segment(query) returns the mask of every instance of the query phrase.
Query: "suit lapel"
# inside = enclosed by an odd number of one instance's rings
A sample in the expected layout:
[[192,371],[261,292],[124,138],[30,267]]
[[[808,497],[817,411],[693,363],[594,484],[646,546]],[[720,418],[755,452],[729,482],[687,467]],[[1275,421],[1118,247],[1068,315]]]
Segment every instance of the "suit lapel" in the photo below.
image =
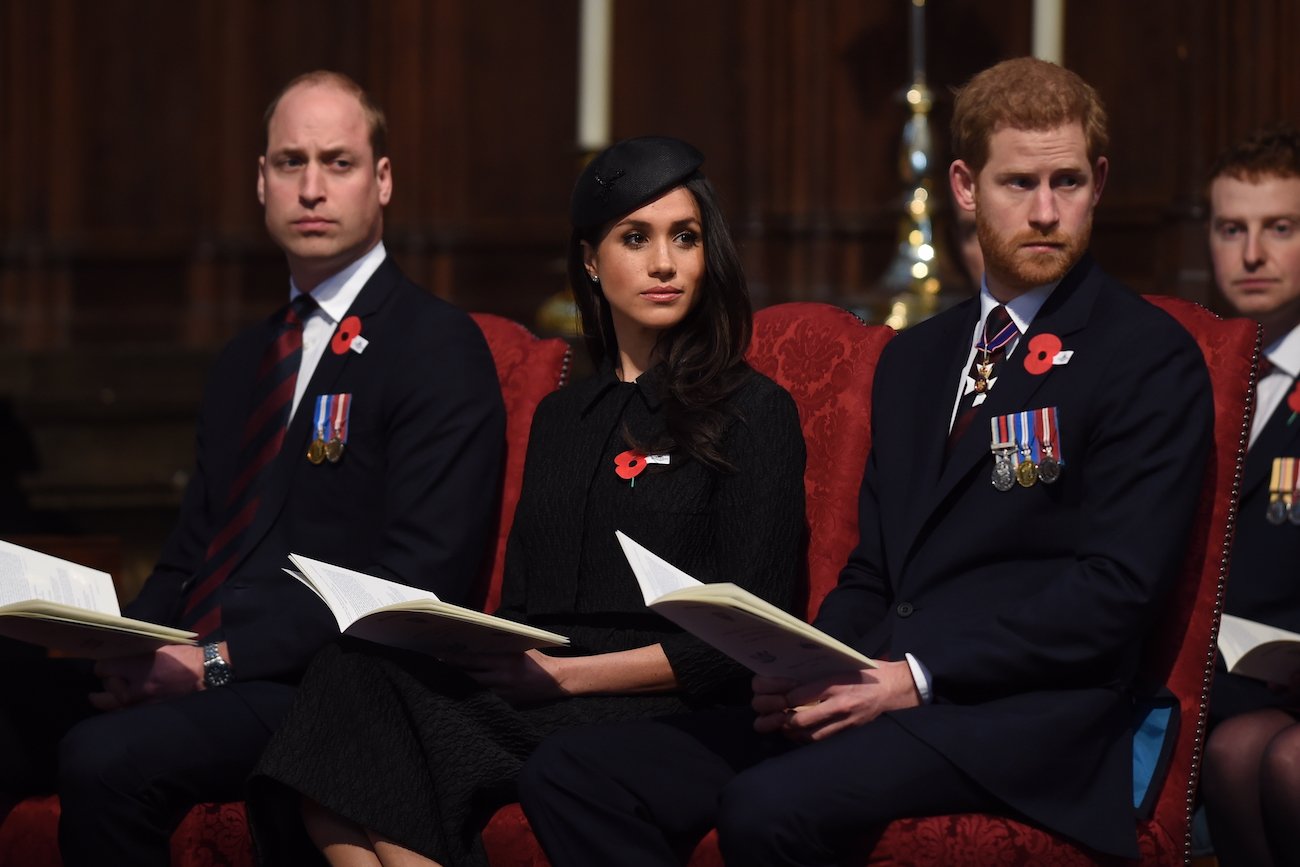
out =
[[[306,463],[306,450],[313,436],[315,395],[332,393],[334,384],[349,365],[356,363],[359,354],[349,351],[338,353],[327,347],[320,359],[289,425],[281,450],[274,460],[270,474],[263,489],[254,521],[245,535],[242,547],[235,564],[235,569],[264,537],[280,513],[288,496],[294,472]],[[358,295],[346,314],[358,316],[362,322],[361,334],[365,335],[367,318],[379,312],[403,276],[389,257],[385,259]]]
[[930,495],[938,483],[943,469],[947,438],[958,380],[964,375],[974,331],[980,315],[980,301],[976,298],[966,302],[969,308],[964,315],[949,317],[950,324],[934,337],[936,350],[926,355],[919,364],[914,394],[935,396],[931,399],[916,401],[913,429],[917,438],[908,478],[904,532],[900,540],[909,545],[933,507]]
[[[925,523],[966,476],[989,455],[989,420],[993,417],[1032,408],[1033,397],[1056,373],[1055,365],[1043,374],[1032,374],[1023,366],[1031,341],[1039,334],[1053,334],[1061,339],[1064,350],[1077,348],[1071,339],[1088,324],[1099,281],[1090,257],[1085,256],[1062,280],[1035,317],[1027,333],[1021,336],[1011,356],[1004,364],[988,397],[978,408],[972,423],[960,439],[954,444],[946,462],[942,459],[944,443],[940,441],[938,455],[942,468],[934,484],[918,485],[914,488],[915,507],[909,511],[911,516],[906,537],[909,553]],[[946,394],[953,394],[960,371],[953,371]],[[946,435],[947,425],[942,423],[939,430]],[[942,389],[922,393],[941,393]]]

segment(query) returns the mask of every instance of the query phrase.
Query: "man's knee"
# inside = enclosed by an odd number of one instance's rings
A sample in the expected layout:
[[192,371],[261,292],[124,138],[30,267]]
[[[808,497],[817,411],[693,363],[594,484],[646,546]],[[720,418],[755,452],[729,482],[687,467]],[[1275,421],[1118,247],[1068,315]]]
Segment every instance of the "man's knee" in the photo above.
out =
[[761,765],[739,774],[722,792],[718,807],[717,827],[720,846],[727,863],[747,864],[782,863],[781,856],[801,851],[807,844],[809,829],[801,812],[801,805],[790,797],[788,789],[768,773],[768,768]]
[[106,717],[92,717],[74,726],[66,733],[59,746],[58,773],[58,789],[65,809],[74,808],[78,802],[87,798],[96,799],[108,793],[121,794],[131,792],[138,786],[141,776],[139,762],[133,759],[131,746],[119,727],[110,725]]

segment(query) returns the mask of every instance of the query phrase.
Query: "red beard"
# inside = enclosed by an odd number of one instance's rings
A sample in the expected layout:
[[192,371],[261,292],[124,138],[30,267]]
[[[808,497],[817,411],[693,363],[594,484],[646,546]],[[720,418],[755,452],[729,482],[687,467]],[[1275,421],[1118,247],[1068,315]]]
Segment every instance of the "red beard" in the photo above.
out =
[[[1068,235],[1058,230],[1047,234],[1033,231],[1023,231],[1010,238],[998,235],[977,210],[977,233],[984,257],[986,269],[1006,284],[1008,289],[1019,292],[1060,280],[1081,257],[1086,250],[1090,239],[1090,224],[1086,224],[1079,235]],[[1028,251],[1024,245],[1045,243],[1058,246],[1049,251]]]

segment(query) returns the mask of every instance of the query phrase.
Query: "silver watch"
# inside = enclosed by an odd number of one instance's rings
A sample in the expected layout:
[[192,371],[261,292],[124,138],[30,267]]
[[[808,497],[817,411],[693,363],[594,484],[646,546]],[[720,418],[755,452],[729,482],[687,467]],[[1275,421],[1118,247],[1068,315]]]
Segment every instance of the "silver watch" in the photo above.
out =
[[230,683],[232,679],[229,663],[221,656],[218,644],[214,642],[203,645],[204,660],[203,664],[204,672],[204,686],[208,688],[224,686]]

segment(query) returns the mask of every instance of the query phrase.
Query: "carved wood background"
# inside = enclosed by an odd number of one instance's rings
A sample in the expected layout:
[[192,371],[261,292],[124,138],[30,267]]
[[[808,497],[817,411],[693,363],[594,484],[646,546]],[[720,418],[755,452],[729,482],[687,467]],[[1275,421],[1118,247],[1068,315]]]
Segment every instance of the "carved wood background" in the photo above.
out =
[[[463,306],[532,322],[540,302],[562,286],[567,200],[578,157],[574,147],[577,0],[39,0],[0,0],[0,402],[0,424],[12,412],[11,433],[0,432],[0,489],[17,478],[36,511],[26,524],[114,532],[136,540],[142,564],[169,520],[188,466],[194,402],[210,355],[238,326],[282,304],[287,278],[281,257],[266,239],[253,191],[263,106],[285,79],[313,67],[341,68],[369,87],[388,111],[397,194],[387,216],[388,248],[411,277]],[[900,192],[896,164],[905,111],[897,96],[907,77],[907,0],[617,0],[614,31],[614,137],[656,132],[679,135],[699,145],[731,215],[760,304],[795,299],[842,300],[867,290],[892,254]],[[1112,173],[1094,231],[1094,249],[1105,266],[1141,291],[1168,292],[1214,304],[1199,211],[1204,167],[1221,147],[1261,123],[1300,116],[1300,0],[1087,0],[1069,0],[1064,61],[1100,89],[1111,113]],[[1031,0],[930,0],[927,45],[941,171],[951,88],[993,61],[1029,51]],[[36,445],[39,470],[18,462],[24,430]],[[20,520],[0,490],[0,533]]]

